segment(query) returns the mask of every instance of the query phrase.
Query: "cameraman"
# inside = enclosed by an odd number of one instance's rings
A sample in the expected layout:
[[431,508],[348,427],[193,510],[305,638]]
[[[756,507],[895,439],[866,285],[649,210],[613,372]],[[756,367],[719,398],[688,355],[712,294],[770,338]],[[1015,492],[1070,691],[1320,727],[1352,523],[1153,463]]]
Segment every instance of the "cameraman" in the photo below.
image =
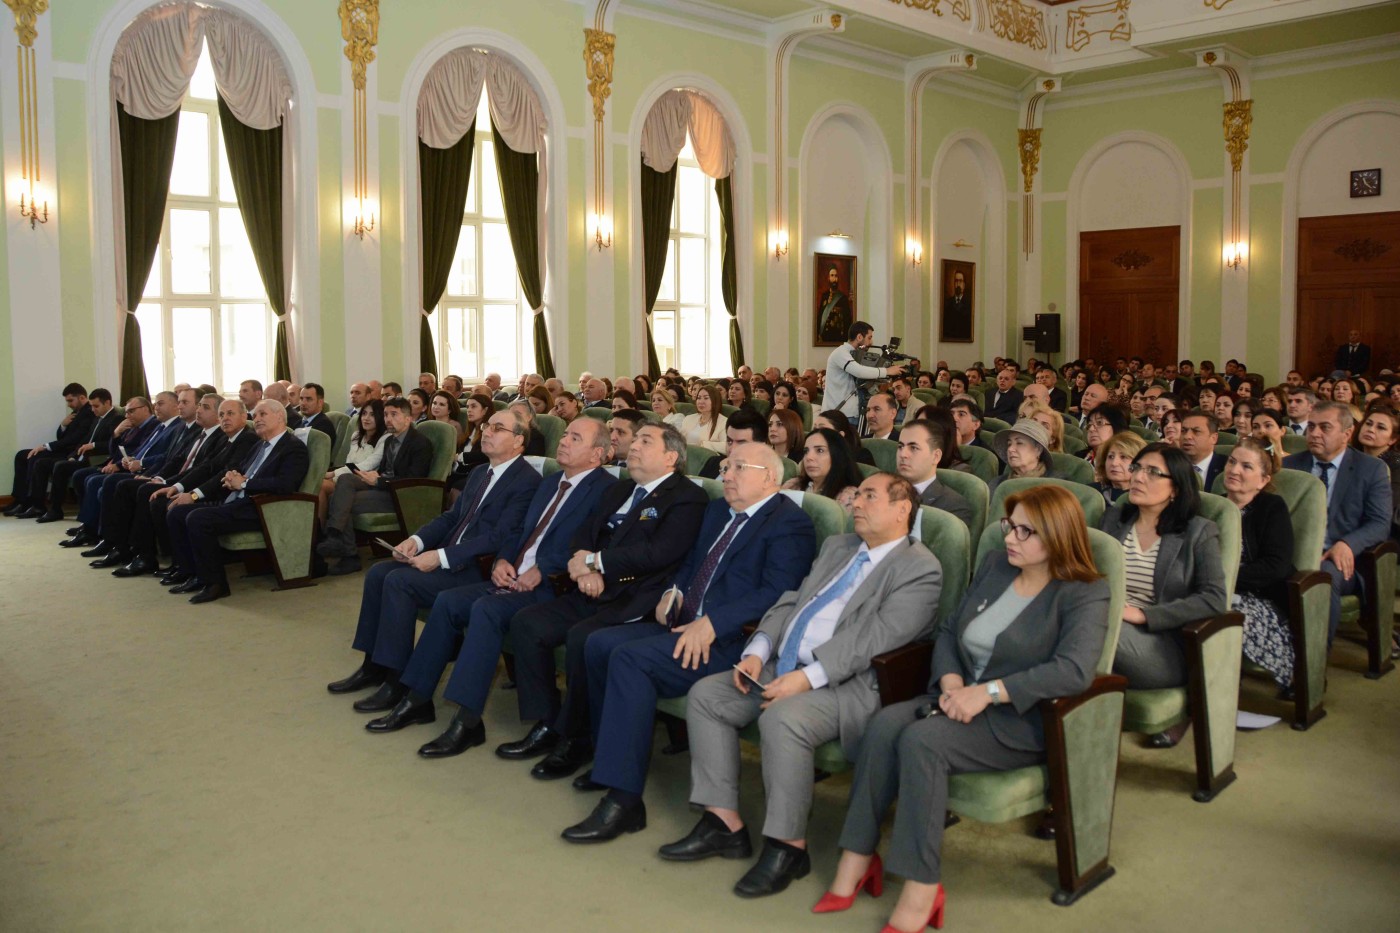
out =
[[860,415],[861,403],[858,387],[858,380],[875,380],[904,373],[906,363],[896,363],[882,369],[867,362],[870,356],[866,351],[873,343],[874,328],[864,321],[855,321],[847,331],[847,342],[833,350],[828,359],[825,384],[824,408],[839,410],[853,421]]

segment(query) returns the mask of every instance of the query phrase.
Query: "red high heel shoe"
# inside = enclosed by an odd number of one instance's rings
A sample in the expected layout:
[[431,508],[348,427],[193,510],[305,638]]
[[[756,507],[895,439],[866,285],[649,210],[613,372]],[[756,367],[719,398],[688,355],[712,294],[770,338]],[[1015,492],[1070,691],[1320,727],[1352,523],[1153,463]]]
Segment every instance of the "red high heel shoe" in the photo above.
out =
[[883,891],[883,865],[879,854],[875,853],[865,873],[858,883],[852,895],[843,897],[827,891],[812,909],[813,913],[819,914],[844,911],[849,909],[862,889],[867,889],[872,897],[880,897]]
[[[941,885],[929,915],[926,926],[938,930],[943,928],[946,897],[946,891]],[[905,933],[888,924],[883,928],[882,933]]]

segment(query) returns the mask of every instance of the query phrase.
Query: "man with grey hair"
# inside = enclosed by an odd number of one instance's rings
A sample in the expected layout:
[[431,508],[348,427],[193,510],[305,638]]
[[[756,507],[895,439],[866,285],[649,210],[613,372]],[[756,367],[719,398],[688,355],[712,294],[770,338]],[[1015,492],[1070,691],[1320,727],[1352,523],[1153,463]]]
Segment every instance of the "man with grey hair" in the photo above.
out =
[[[629,479],[616,484],[604,494],[597,509],[575,537],[576,550],[567,565],[575,590],[550,602],[523,610],[510,621],[521,719],[537,721],[523,739],[497,748],[500,757],[522,760],[550,753],[531,773],[542,780],[568,777],[592,757],[584,643],[594,631],[649,616],[698,533],[709,498],[682,473],[687,460],[685,438],[671,425],[651,424],[640,427],[628,453]],[[566,643],[567,700],[562,703],[555,682],[554,648]]]

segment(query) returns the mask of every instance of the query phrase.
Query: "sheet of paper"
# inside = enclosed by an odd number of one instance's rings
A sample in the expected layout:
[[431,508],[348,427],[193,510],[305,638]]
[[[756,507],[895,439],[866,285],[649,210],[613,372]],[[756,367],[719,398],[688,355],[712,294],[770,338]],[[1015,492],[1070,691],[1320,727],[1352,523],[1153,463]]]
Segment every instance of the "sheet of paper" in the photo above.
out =
[[1237,728],[1243,730],[1254,731],[1268,727],[1283,721],[1278,717],[1260,714],[1239,710],[1237,714]]

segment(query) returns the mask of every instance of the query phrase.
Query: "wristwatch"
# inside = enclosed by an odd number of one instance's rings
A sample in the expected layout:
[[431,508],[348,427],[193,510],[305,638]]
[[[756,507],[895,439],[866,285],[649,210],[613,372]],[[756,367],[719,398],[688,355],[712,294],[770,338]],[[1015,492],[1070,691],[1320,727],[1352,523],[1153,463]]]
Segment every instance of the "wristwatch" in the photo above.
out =
[[597,560],[598,556],[597,552],[592,552],[586,555],[584,563],[586,568],[591,571],[596,571],[597,567]]
[[1001,696],[1001,692],[998,684],[995,680],[986,684],[987,692],[993,705],[1000,705],[1002,701]]

